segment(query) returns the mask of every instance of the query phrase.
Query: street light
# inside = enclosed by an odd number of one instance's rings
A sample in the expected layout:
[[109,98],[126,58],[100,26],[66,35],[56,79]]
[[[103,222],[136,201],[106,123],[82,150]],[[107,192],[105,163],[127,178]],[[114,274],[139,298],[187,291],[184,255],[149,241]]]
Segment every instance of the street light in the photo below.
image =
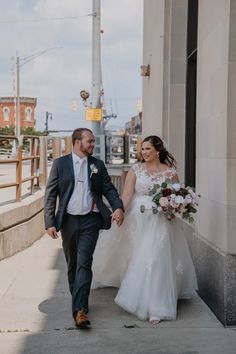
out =
[[52,113],[51,113],[47,111],[46,110],[46,114],[45,129],[46,135],[48,135],[48,119],[52,120],[53,118]]
[[105,128],[107,124],[110,120],[111,118],[115,118],[113,119],[117,118],[117,115],[112,113],[113,114],[105,115],[103,117],[103,128]]
[[83,100],[84,106],[87,107],[86,101],[89,97],[90,96],[89,92],[88,92],[85,90],[81,90],[80,93],[80,95]]

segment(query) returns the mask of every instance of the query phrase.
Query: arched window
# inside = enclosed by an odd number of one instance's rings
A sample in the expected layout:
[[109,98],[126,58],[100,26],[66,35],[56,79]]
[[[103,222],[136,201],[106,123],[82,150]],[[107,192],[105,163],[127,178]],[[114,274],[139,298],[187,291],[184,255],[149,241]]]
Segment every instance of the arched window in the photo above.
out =
[[9,118],[10,109],[8,107],[4,107],[3,110],[3,120],[5,121],[9,121],[10,117]]
[[26,110],[26,121],[31,121],[32,109],[29,107],[27,107]]

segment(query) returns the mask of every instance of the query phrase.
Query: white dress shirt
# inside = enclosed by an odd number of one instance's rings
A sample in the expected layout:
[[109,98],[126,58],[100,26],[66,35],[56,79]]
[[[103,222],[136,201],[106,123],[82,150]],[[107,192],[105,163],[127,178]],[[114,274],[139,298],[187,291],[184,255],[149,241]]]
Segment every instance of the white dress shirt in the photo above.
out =
[[[87,156],[81,158],[73,152],[72,153],[73,167],[74,171],[75,181],[74,189],[68,204],[67,207],[67,213],[73,215],[83,215],[88,214],[91,210],[93,206],[93,199],[92,194],[89,187],[88,178],[88,160]],[[83,161],[84,167],[84,189],[83,198],[82,209],[83,210],[79,211],[78,200],[78,182],[79,172],[82,160],[85,160]]]

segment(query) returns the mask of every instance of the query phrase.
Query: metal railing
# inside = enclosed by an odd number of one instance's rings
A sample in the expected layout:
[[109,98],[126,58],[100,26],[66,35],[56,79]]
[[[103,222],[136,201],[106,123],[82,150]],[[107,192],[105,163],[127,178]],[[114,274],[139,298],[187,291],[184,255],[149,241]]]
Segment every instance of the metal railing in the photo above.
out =
[[[38,136],[21,136],[20,143],[17,138],[13,136],[0,136],[0,141],[12,141],[15,151],[15,153],[10,149],[12,153],[10,155],[8,150],[8,155],[4,158],[0,157],[0,164],[16,164],[16,181],[14,182],[0,184],[0,189],[12,187],[16,187],[16,201],[20,201],[22,197],[22,184],[26,182],[30,181],[30,192],[32,195],[34,188],[39,186],[39,177],[38,173],[40,156],[39,155],[40,144],[40,140]],[[23,179],[22,172],[22,165],[24,161],[30,161],[30,176],[24,177]],[[25,145],[26,150],[22,149]],[[28,148],[26,147],[28,142]]]
[[126,164],[124,166],[124,164],[122,165],[106,165],[108,172],[111,178],[111,180],[113,184],[116,188],[118,192],[120,195],[122,194],[126,176],[128,171],[129,171],[130,165]]
[[[67,154],[71,152],[71,137],[50,137],[51,145],[47,147],[47,138],[45,137],[41,138],[37,136],[22,136],[19,142],[15,136],[0,136],[0,167],[4,164],[15,164],[15,180],[9,182],[12,178],[11,171],[6,174],[7,181],[0,182],[0,190],[6,188],[14,187],[16,188],[14,200],[19,201],[22,199],[23,193],[26,190],[21,187],[26,182],[30,182],[30,193],[31,195],[38,186],[45,186],[47,181],[47,168],[50,167],[50,163],[48,166],[48,150],[52,149],[52,160],[64,154]],[[109,164],[107,165],[108,172],[114,185],[120,194],[122,193],[127,172],[128,172],[130,165],[113,165]],[[26,161],[30,161],[30,166],[23,162]],[[31,172],[27,171],[28,175],[26,175],[25,170],[29,168]]]

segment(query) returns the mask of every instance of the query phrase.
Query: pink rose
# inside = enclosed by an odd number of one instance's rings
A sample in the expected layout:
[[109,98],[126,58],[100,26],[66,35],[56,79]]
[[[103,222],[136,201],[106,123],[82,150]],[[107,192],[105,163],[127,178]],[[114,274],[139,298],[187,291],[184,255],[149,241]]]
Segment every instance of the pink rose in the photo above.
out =
[[170,202],[170,206],[175,209],[179,206],[178,205],[175,201],[176,200],[171,199]]
[[169,203],[167,198],[165,197],[161,197],[159,200],[159,205],[160,203],[161,207],[165,207],[164,208],[168,206]]

